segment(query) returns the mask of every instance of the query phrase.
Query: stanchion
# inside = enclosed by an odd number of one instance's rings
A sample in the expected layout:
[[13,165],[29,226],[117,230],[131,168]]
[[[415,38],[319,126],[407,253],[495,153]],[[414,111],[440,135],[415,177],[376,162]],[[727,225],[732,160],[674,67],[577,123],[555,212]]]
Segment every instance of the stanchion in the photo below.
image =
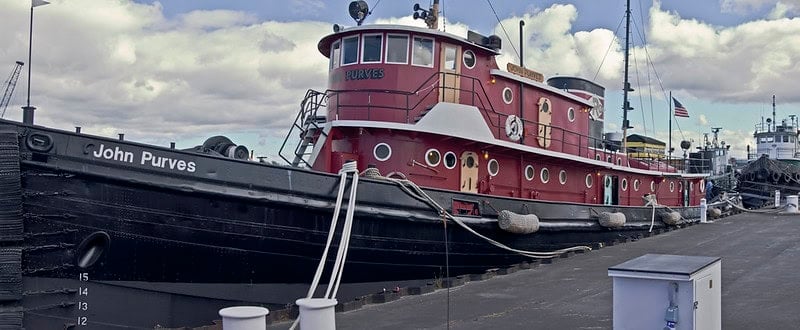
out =
[[700,223],[707,223],[707,210],[708,210],[707,206],[707,202],[705,198],[701,198],[700,201]]

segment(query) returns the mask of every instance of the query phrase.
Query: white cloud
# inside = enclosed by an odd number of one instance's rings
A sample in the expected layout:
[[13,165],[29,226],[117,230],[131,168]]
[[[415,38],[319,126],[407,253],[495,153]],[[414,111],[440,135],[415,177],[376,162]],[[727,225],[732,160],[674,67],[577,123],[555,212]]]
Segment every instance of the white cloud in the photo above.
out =
[[741,14],[767,7],[773,7],[776,9],[780,8],[788,11],[791,10],[797,10],[800,3],[796,0],[720,0],[720,7],[723,12]]
[[699,125],[704,126],[708,126],[708,120],[705,114],[699,114],[701,115],[697,116],[697,121]]
[[[167,140],[177,140],[198,135],[208,136],[217,132],[257,132],[268,130],[284,132],[298,110],[299,103],[307,88],[325,89],[327,60],[316,48],[319,38],[330,32],[330,25],[322,22],[258,22],[250,14],[223,10],[190,12],[173,19],[165,19],[158,3],[151,5],[122,1],[56,0],[49,6],[37,8],[34,36],[32,102],[38,107],[37,122],[44,125],[68,128],[78,124],[87,133],[109,135],[124,132],[129,138],[162,143]],[[4,64],[27,59],[27,0],[18,0],[0,12],[0,43],[7,46],[0,50],[0,58]],[[19,118],[19,104],[25,89],[19,88],[7,114],[10,118]],[[20,77],[19,86],[25,86],[25,77]]]

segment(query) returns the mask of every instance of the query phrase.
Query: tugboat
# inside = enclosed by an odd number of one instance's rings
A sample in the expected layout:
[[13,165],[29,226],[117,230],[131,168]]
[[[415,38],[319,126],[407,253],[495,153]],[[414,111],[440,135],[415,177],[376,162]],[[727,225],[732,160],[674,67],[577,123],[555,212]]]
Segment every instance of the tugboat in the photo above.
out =
[[[97,328],[193,325],[175,315],[189,318],[200,311],[198,301],[217,303],[206,311],[234,301],[250,301],[242,292],[258,283],[310,283],[331,231],[348,242],[343,282],[359,282],[430,278],[472,273],[536,258],[551,258],[568,251],[675,228],[698,221],[706,173],[683,173],[673,168],[644,168],[633,166],[625,147],[603,139],[604,87],[580,77],[555,77],[545,80],[543,75],[520,65],[496,66],[502,39],[471,32],[466,39],[437,30],[437,4],[414,15],[427,21],[429,29],[397,25],[360,25],[369,12],[364,1],[356,1],[349,7],[359,26],[338,28],[318,42],[319,52],[330,59],[328,90],[307,92],[286,143],[299,144],[283,148],[289,167],[248,161],[246,149],[223,137],[213,137],[197,148],[183,150],[96,136],[35,125],[32,109],[26,110],[23,122],[0,120],[0,242],[2,316],[0,326],[40,329],[77,325]],[[347,210],[343,225],[332,221],[340,210]],[[160,304],[152,295],[165,293],[175,294]],[[156,308],[159,313],[139,313],[145,306]],[[100,313],[115,306],[126,313]]]
[[775,95],[772,97],[772,118],[767,118],[755,126],[754,137],[756,144],[755,152],[751,153],[748,144],[748,158],[750,162],[741,172],[739,189],[744,206],[751,208],[758,208],[773,203],[776,190],[781,197],[800,193],[800,146],[798,142],[798,121],[796,115],[790,115],[788,119],[783,119],[779,125],[776,119],[776,106]]

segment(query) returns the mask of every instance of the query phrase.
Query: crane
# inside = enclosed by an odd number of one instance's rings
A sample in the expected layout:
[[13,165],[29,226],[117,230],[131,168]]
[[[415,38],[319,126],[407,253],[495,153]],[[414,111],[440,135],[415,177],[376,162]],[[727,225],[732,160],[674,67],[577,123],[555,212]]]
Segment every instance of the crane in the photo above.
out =
[[6,83],[5,90],[2,98],[0,101],[0,108],[2,108],[2,114],[0,114],[0,118],[4,117],[7,107],[10,101],[16,85],[22,67],[24,63],[20,61],[16,61],[14,68],[9,78]]

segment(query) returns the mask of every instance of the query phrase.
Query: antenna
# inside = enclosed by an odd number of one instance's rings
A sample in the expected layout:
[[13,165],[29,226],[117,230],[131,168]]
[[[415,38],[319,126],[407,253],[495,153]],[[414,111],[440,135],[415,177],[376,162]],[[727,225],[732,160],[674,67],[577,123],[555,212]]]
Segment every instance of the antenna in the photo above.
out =
[[360,1],[353,1],[349,4],[349,8],[348,10],[350,15],[356,22],[359,27],[370,13],[368,4],[362,0]]
[[711,129],[714,135],[712,143],[713,147],[716,148],[718,147],[718,135],[719,131],[723,128],[719,127],[712,127]]
[[772,116],[772,122],[776,124],[774,125],[777,125],[776,118],[776,103],[775,99],[776,97],[777,96],[773,95],[772,100],[772,105],[773,109]]

